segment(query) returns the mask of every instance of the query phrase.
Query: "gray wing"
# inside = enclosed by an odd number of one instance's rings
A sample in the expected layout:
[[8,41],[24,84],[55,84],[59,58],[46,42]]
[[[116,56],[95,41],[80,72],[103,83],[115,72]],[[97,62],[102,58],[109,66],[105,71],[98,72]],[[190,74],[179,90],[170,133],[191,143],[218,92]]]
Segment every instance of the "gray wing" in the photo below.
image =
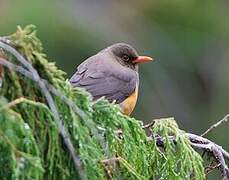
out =
[[94,66],[87,66],[87,64],[81,64],[78,68],[77,72],[71,77],[70,82],[74,87],[80,87],[84,88],[89,92],[91,93],[95,100],[103,96],[105,96],[105,98],[111,102],[112,101],[116,100],[116,103],[120,103],[133,93],[136,87],[137,79],[136,75],[130,78],[123,77],[123,79],[120,75],[115,75],[115,73],[111,73],[99,72],[92,68]]

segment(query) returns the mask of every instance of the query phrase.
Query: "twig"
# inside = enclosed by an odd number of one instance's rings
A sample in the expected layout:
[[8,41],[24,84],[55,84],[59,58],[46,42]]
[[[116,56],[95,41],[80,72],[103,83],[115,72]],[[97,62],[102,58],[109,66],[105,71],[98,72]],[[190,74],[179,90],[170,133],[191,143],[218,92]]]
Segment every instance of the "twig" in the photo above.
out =
[[0,64],[6,67],[11,70],[13,70],[20,73],[29,78],[35,81],[35,78],[31,75],[33,74],[24,68],[20,66],[14,64],[6,60],[5,59],[0,57]]
[[135,175],[136,179],[140,180],[144,180],[147,179],[143,176],[137,173],[137,172],[126,160],[121,157],[111,157],[113,158],[106,159],[101,161],[101,163],[106,165],[111,164],[117,162],[119,162],[121,164],[129,171],[134,175]]
[[[2,86],[4,74],[4,70],[3,66],[0,66],[0,89]],[[4,52],[2,48],[0,48],[0,57],[4,58],[5,56]]]
[[[198,149],[203,150],[203,152],[210,152],[216,161],[219,165],[216,167],[220,167],[221,172],[221,176],[223,180],[227,180],[229,177],[229,172],[228,167],[225,162],[225,159],[229,160],[229,153],[220,146],[213,142],[203,137],[190,133],[186,133],[187,138],[190,140],[190,143],[192,147]],[[153,133],[152,132],[148,140],[152,140],[156,141],[156,145],[159,147],[160,147],[164,148],[165,140],[166,140],[165,137],[163,137],[157,134]],[[176,140],[177,139],[173,136],[169,136],[168,138],[175,144],[177,143]],[[148,124],[143,127],[143,129],[150,127],[152,127],[153,122],[149,124]]]
[[200,136],[195,135],[190,133],[187,133],[187,135],[190,141],[192,146],[195,148],[197,148],[206,151],[211,152],[217,163],[218,162],[220,164],[221,176],[223,180],[225,180],[229,179],[229,171],[228,167],[225,162],[225,159],[229,159],[229,153],[222,148],[222,147],[207,139]]
[[222,152],[221,153],[220,149],[217,148],[217,146],[212,145],[212,150],[213,154],[215,157],[218,163],[220,163],[220,167],[221,175],[222,180],[226,180],[229,179],[229,171],[228,167],[225,162]]
[[115,161],[120,161],[121,159],[121,157],[112,157],[112,158],[101,160],[101,163],[105,164],[112,163],[117,162]]
[[190,133],[186,133],[186,134],[192,144],[193,143],[196,147],[199,146],[201,147],[199,148],[205,148],[207,151],[211,145],[213,145],[217,147],[222,153],[224,157],[225,158],[229,160],[229,153],[220,146],[209,140],[203,137]]
[[108,179],[112,180],[114,179],[112,173],[110,169],[112,166],[112,165],[114,166],[116,162],[118,162],[122,159],[119,157],[110,157],[112,158],[102,160],[100,161],[102,165],[103,166],[108,178]]
[[[223,180],[227,180],[229,177],[229,171],[228,167],[225,162],[225,159],[229,159],[229,153],[222,148],[222,147],[207,139],[200,136],[189,133],[186,133],[186,134],[190,141],[192,147],[195,148],[205,151],[206,151],[210,152],[216,161],[216,162],[220,164],[221,176]],[[150,137],[156,141],[157,146],[164,148],[165,140],[165,138],[158,135],[154,135],[154,134]],[[169,139],[175,143],[176,143],[176,141],[174,136],[169,136]]]
[[205,170],[206,175],[207,175],[213,171],[214,170],[220,167],[221,164],[219,163],[213,166],[211,166],[211,165],[206,167]]
[[111,169],[110,171],[110,166],[104,163],[102,163],[102,165],[106,173],[108,179],[110,180],[114,180],[112,173]]
[[19,97],[21,98],[18,98],[8,103],[0,108],[0,112],[1,111],[5,109],[7,109],[11,107],[21,103],[21,102],[25,101],[25,98],[23,97]]
[[[41,78],[40,79],[39,81],[42,81],[46,86],[48,90],[52,93],[57,96],[64,102],[83,120],[87,121],[86,125],[91,129],[93,135],[99,140],[102,147],[105,144],[103,139],[99,134],[95,127],[96,127],[95,124],[91,124],[94,122],[92,121],[88,122],[89,121],[89,117],[70,99],[64,95],[61,91],[57,90],[54,86],[50,84],[45,80]],[[37,82],[35,78],[33,77],[32,73],[27,70],[24,68],[18,65],[16,65],[0,57],[0,64],[10,69],[11,70],[13,70],[22,74],[28,78],[29,78]]]
[[15,45],[13,42],[8,39],[6,38],[8,37],[0,37],[0,41],[4,43],[12,46],[13,45]]
[[228,113],[225,117],[216,123],[214,124],[201,135],[202,136],[204,136],[217,127],[223,123],[228,122],[229,122],[229,115]]
[[144,129],[148,129],[152,127],[155,123],[155,120],[154,120],[148,124],[144,125],[143,128]]
[[[87,116],[81,109],[77,107],[73,101],[72,101],[61,92],[57,90],[54,86],[50,84],[45,80],[41,78],[40,77],[39,81],[42,81],[53,94],[59,97],[74,110],[74,112],[80,116],[80,118],[85,119],[87,118]],[[37,82],[38,81],[34,78],[33,74],[24,68],[18,65],[16,65],[0,57],[0,64],[4,66],[5,66],[11,70],[13,70],[20,73],[29,78]]]
[[26,59],[16,50],[12,47],[0,41],[0,47],[14,55],[18,61],[24,65],[29,71],[32,75],[33,79],[36,81],[42,92],[46,98],[48,104],[53,114],[55,122],[56,122],[59,132],[61,135],[65,144],[67,147],[75,165],[75,167],[79,174],[82,179],[87,179],[87,177],[84,171],[79,157],[76,155],[74,147],[70,139],[70,138],[65,130],[65,128],[59,116],[58,110],[56,106],[52,96],[48,90],[45,83],[42,81],[38,73]]
[[226,179],[229,178],[229,170],[227,165],[226,165],[224,157],[222,152],[221,149],[219,149],[217,145],[213,143],[211,144],[203,144],[191,143],[191,146],[198,149],[205,151],[211,152],[213,157],[214,157],[216,161],[219,165],[221,172],[222,179]]

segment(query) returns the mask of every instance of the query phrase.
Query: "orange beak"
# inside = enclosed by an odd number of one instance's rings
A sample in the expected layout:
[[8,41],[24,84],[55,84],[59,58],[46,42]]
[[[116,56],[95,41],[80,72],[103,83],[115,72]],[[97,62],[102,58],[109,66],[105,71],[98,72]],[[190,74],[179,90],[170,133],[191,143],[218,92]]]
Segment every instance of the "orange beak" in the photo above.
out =
[[137,59],[134,60],[133,63],[138,63],[136,64],[141,63],[152,61],[153,61],[153,58],[146,56],[138,56]]

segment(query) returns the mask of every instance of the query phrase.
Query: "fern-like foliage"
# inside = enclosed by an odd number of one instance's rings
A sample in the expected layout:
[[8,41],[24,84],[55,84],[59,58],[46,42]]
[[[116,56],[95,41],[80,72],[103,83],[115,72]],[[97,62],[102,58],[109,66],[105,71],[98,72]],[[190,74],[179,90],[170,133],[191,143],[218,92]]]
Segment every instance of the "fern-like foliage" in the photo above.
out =
[[[191,147],[188,140],[183,131],[179,129],[174,119],[170,118],[157,120],[152,129],[153,132],[165,138],[165,144],[163,148],[159,148],[153,138],[149,138],[142,127],[143,125],[141,121],[122,115],[116,105],[110,103],[103,99],[93,102],[90,94],[81,89],[73,89],[69,83],[65,79],[65,73],[57,68],[54,63],[49,62],[48,58],[43,52],[43,48],[40,41],[37,37],[35,27],[31,25],[23,29],[19,26],[16,33],[7,37],[10,40],[15,44],[15,48],[27,59],[38,72],[40,76],[75,103],[85,114],[86,119],[80,116],[58,96],[53,96],[58,112],[83,166],[87,179],[182,179],[205,179],[204,170],[201,157]],[[80,179],[79,174],[76,169],[69,153],[60,135],[52,113],[47,104],[47,100],[43,95],[36,82],[14,71],[5,68],[4,74],[3,85],[0,91],[1,95],[0,104],[0,179]],[[6,59],[15,64],[20,65],[11,54],[6,53]],[[176,137],[176,144],[171,140],[170,135]]]

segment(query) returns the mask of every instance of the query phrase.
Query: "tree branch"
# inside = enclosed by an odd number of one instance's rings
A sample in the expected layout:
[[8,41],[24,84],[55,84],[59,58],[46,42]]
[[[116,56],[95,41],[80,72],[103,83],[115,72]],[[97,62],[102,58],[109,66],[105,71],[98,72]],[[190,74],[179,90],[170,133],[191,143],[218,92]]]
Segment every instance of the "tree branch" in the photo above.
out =
[[[28,70],[20,68],[16,67],[18,66],[14,66],[20,73],[24,72],[23,75],[26,75],[36,81],[41,91],[46,98],[48,104],[52,112],[60,134],[72,158],[75,165],[75,167],[81,178],[82,179],[87,179],[87,177],[84,171],[79,157],[76,155],[74,147],[71,141],[69,136],[66,131],[63,123],[59,115],[58,110],[56,106],[52,96],[49,91],[46,85],[42,80],[39,75],[37,71],[32,66],[19,52],[12,47],[0,41],[0,46],[1,48],[15,56],[18,61],[25,66]],[[13,67],[12,64],[6,63],[7,62],[5,59],[1,58],[2,65],[4,65],[8,67]]]
[[207,129],[201,136],[204,136],[214,129],[216,128],[223,123],[228,122],[229,122],[229,114],[227,114],[224,118],[219,121],[211,126],[209,126],[211,127]]
[[[205,152],[210,152],[211,155],[215,160],[217,164],[217,167],[220,167],[221,175],[222,180],[226,180],[229,179],[229,170],[227,165],[225,161],[225,159],[229,160],[229,153],[220,146],[213,142],[201,136],[196,135],[191,133],[186,133],[186,135],[190,142],[193,148],[201,150]],[[157,146],[164,148],[165,142],[165,137],[159,136],[161,135],[156,134],[151,131],[151,134],[149,138],[156,141]],[[204,134],[206,134],[212,130],[213,129],[217,127],[224,122],[227,122],[229,117],[227,114],[224,118],[209,128]],[[154,123],[154,121],[150,123],[143,126],[143,129],[150,129],[153,127]],[[176,138],[173,136],[169,136],[169,139],[174,142],[175,145],[176,143]],[[216,167],[212,167],[215,169]]]
[[[52,85],[45,80],[40,77],[37,71],[33,67],[17,50],[7,44],[11,43],[6,41],[7,39],[0,38],[0,47],[14,55],[16,58],[24,67],[14,64],[0,57],[0,64],[10,69],[18,72],[31,79],[37,83],[41,91],[46,98],[48,104],[52,112],[60,134],[73,160],[75,167],[79,174],[82,179],[87,179],[86,175],[82,166],[79,156],[76,155],[75,150],[72,143],[70,138],[66,131],[63,123],[59,116],[58,109],[52,96],[52,94],[57,96],[70,107],[77,114],[84,120],[88,118],[86,114],[70,99]],[[209,152],[215,160],[217,164],[216,166],[210,168],[211,170],[220,167],[221,176],[223,180],[229,179],[229,170],[227,165],[225,159],[229,160],[229,153],[220,146],[213,142],[203,137],[208,133],[223,123],[228,122],[229,116],[227,114],[224,118],[213,125],[200,136],[190,133],[186,133],[187,136],[193,148],[198,149]],[[158,147],[164,147],[165,142],[165,138],[155,134],[151,133],[150,140],[155,140]],[[116,161],[121,159],[118,158],[110,158],[112,159],[103,160],[102,163],[105,164],[111,161]],[[143,129],[151,129],[155,122],[153,122],[144,126]],[[102,144],[102,140],[96,130],[92,133],[100,139]],[[176,144],[177,143],[174,136],[169,136],[170,140]],[[133,171],[128,165],[127,167],[132,171]]]

